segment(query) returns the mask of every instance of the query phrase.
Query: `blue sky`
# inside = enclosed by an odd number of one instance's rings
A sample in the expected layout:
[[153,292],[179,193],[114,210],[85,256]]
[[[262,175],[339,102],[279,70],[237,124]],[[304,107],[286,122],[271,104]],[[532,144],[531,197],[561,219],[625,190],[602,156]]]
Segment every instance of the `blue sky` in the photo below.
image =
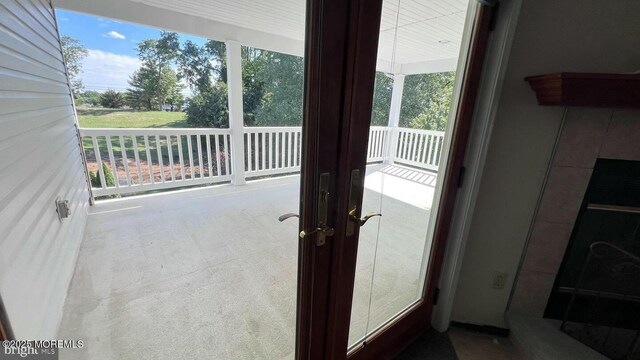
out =
[[[83,61],[83,73],[79,76],[83,81],[86,90],[104,91],[110,89],[124,91],[127,86],[127,81],[132,72],[139,68],[140,62],[137,56],[136,43],[147,38],[158,38],[160,34],[159,29],[63,10],[58,8],[56,12],[60,33],[78,39],[89,51],[89,55]],[[181,34],[181,41],[190,40],[199,44],[204,44],[204,38]]]

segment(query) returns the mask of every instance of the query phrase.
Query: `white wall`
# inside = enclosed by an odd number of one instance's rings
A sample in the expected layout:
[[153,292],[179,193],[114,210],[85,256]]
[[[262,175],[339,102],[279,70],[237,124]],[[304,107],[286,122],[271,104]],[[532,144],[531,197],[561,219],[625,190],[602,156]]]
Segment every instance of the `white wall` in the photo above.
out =
[[[76,121],[61,52],[53,9],[47,0],[3,0],[0,4],[0,290],[15,336],[20,339],[55,339],[69,282],[72,276],[86,221],[86,208],[89,198],[75,126]],[[60,224],[53,204],[57,196],[70,200],[72,215]]]
[[[640,2],[636,0],[603,1],[599,0],[524,0],[522,5],[497,113],[466,247],[455,297],[452,320],[463,322],[504,327],[504,315],[536,205],[563,113],[563,108],[538,106],[533,92],[524,80],[525,76],[566,71],[589,72],[631,72],[640,70]],[[507,286],[501,290],[490,289],[494,271],[508,272]]]

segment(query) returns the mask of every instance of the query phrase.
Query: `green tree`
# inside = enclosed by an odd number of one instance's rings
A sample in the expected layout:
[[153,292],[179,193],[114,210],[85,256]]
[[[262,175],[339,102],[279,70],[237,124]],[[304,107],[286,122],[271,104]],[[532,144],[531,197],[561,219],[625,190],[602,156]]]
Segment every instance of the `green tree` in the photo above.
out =
[[[202,119],[202,116],[216,116],[228,112],[227,103],[226,49],[224,44],[210,39],[203,47],[188,41],[181,47],[177,60],[178,72],[187,82],[195,95],[188,103],[190,107],[195,107],[191,111],[187,111],[187,122],[199,126],[204,123],[217,124],[221,122],[217,119]],[[255,125],[257,113],[263,101],[265,82],[263,76],[267,51],[246,47],[242,47],[243,102],[244,124],[248,126]],[[194,118],[195,114],[201,118]]]
[[242,47],[242,69],[243,91],[243,110],[244,116],[243,118],[245,126],[254,126],[256,123],[256,113],[261,105],[265,90],[264,76],[267,53],[266,51],[249,47]]
[[166,100],[166,105],[170,106],[170,111],[175,111],[182,108],[185,101],[182,92],[185,87],[180,82],[176,82]]
[[134,109],[138,110],[144,108],[150,110],[152,105],[148,96],[149,95],[145,88],[145,83],[143,75],[141,74],[141,70],[136,70],[130,77],[128,81],[129,86],[126,91],[126,101],[128,106]]
[[123,93],[112,90],[108,90],[101,94],[100,100],[100,104],[104,107],[111,108],[120,108],[124,106],[126,102],[126,98]]
[[400,117],[400,126],[432,130],[445,131],[447,119],[449,113],[453,91],[453,86],[455,78],[455,72],[438,73],[413,75],[406,76],[404,85],[403,98]]
[[183,87],[178,81],[176,73],[173,69],[169,68],[164,69],[160,77],[157,76],[157,72],[144,63],[143,66],[132,74],[128,82],[129,86],[126,93],[126,103],[131,107],[135,109],[143,108],[147,110],[161,109],[163,105],[177,105],[183,99],[181,94]]
[[174,101],[174,96],[176,92],[176,89],[182,90],[177,78],[176,72],[172,68],[168,68],[164,70],[159,78],[154,77],[150,79],[150,85],[155,91],[155,108],[160,108],[164,105],[170,105],[170,102]]
[[177,57],[178,75],[185,80],[193,92],[205,93],[212,89],[212,78],[215,68],[212,62],[213,55],[209,50],[207,46],[200,46],[188,40],[186,40]]
[[187,121],[191,126],[200,127],[204,127],[225,128],[229,126],[227,99],[227,88],[225,83],[221,82],[208,92],[195,94],[189,101],[186,112],[186,117]]
[[163,31],[159,39],[146,39],[140,42],[137,47],[139,57],[143,64],[140,71],[146,91],[153,91],[153,99],[147,100],[147,106],[158,109],[167,102],[168,97],[172,94],[172,91],[178,81],[176,73],[171,67],[179,53],[179,39],[177,33]]
[[226,74],[226,52],[225,43],[209,40],[202,47],[187,40],[180,49],[176,62],[179,76],[186,81],[194,95],[187,102],[186,118],[188,125],[200,127],[228,127],[228,114]]
[[65,35],[64,34],[61,38],[62,51],[66,66],[74,97],[80,94],[83,89],[83,85],[82,80],[78,78],[79,74],[82,73],[82,61],[88,54],[88,50],[83,46],[79,40]]
[[260,71],[255,74],[262,84],[261,102],[255,111],[255,124],[261,126],[300,126],[302,122],[303,104],[303,91],[304,63],[303,58],[264,50]]
[[227,82],[227,75],[226,52],[226,45],[221,42],[212,40],[208,40],[205,47],[212,60],[215,64],[213,68],[213,72],[214,76],[221,81],[226,84]]
[[372,110],[371,126],[386,126],[388,125],[391,100],[393,83],[393,79],[390,75],[380,72],[376,72]]
[[101,94],[99,92],[90,90],[87,90],[80,93],[75,97],[76,103],[77,104],[79,105],[84,104],[95,106],[100,104],[100,98]]

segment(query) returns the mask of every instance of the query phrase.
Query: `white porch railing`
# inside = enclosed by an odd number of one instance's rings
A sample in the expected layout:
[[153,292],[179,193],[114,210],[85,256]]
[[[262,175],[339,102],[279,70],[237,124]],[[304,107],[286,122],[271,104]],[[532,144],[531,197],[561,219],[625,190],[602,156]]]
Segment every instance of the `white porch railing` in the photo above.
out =
[[393,161],[425,169],[437,171],[444,142],[444,132],[440,131],[435,131],[404,128],[395,128],[397,134],[393,134],[395,145],[391,148],[396,150],[393,156]]
[[[81,128],[80,133],[87,158],[88,170],[97,173],[100,186],[93,186],[93,192],[95,196],[129,193],[230,181],[233,174],[230,141],[231,130],[227,129],[192,129],[188,128],[148,129],[113,129]],[[105,173],[99,165],[102,163],[110,169],[115,181],[110,184],[105,177]]]
[[[301,127],[245,127],[243,153],[241,158],[233,158],[232,129],[196,128],[168,128],[164,129],[132,128],[115,129],[85,128],[79,129],[87,159],[87,169],[97,176],[92,190],[95,196],[131,193],[232,181],[235,173],[234,168],[240,166],[244,168],[244,177],[251,178],[299,172],[301,164],[301,148],[302,138]],[[402,163],[430,170],[437,170],[443,143],[444,132],[373,126],[370,129],[367,158],[368,163],[385,161]],[[106,166],[113,175],[113,181],[109,181],[101,166]]]
[[244,127],[245,172],[247,178],[297,172],[300,171],[301,144],[302,136],[301,127]]
[[386,151],[387,141],[389,136],[391,132],[391,128],[386,127],[382,126],[370,126],[369,137],[367,157],[367,163],[382,161],[386,159]]

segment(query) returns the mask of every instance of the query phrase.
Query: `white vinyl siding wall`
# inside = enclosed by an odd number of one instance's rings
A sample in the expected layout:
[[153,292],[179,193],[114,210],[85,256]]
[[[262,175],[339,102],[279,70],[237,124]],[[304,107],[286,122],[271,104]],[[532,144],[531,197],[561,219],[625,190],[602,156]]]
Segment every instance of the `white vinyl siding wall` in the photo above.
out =
[[[1,0],[0,5],[0,292],[16,337],[20,339],[51,339],[55,338],[68,288],[74,269],[85,226],[89,196],[75,127],[76,119],[64,66],[53,8],[48,0]],[[72,215],[60,223],[53,203],[57,196],[70,200]]]

